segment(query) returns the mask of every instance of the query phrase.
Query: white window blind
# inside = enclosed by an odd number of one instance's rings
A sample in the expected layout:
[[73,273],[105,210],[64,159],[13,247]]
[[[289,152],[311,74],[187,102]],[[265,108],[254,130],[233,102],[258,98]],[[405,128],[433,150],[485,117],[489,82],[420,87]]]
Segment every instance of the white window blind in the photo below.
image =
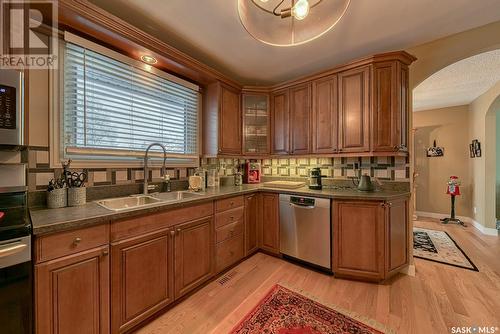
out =
[[198,159],[198,110],[199,96],[196,90],[139,68],[74,44],[66,42],[64,65],[64,107],[63,120],[64,134],[63,139],[65,156],[81,159],[136,159],[143,156],[147,146],[155,141],[164,144],[172,161],[181,162],[185,159]]

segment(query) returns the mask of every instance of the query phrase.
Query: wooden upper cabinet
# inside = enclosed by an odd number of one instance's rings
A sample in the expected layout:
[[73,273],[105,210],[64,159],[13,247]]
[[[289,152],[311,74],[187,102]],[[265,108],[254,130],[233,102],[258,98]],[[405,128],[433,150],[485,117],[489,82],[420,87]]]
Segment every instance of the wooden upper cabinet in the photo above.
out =
[[289,132],[290,126],[289,103],[289,90],[283,90],[274,93],[271,97],[272,111],[271,121],[272,145],[272,154],[288,154],[290,150],[290,141]]
[[167,305],[174,300],[173,285],[173,240],[168,229],[160,232],[156,232],[128,239],[112,244],[111,251],[111,294],[112,298],[111,321],[112,333],[120,333],[128,330]]
[[270,121],[269,94],[263,94],[246,92],[242,96],[243,135],[243,155],[248,156],[253,155],[258,156],[270,154]]
[[290,105],[290,145],[291,143],[290,152],[292,154],[306,154],[310,153],[310,125],[311,103],[311,86],[308,82],[308,84],[296,86],[289,89],[289,93],[290,97],[289,101]]
[[214,272],[214,245],[215,241],[213,220],[210,217],[178,225],[175,228],[175,242],[174,261],[175,283],[175,298],[179,298],[201,284],[212,276]]
[[241,114],[240,91],[221,83],[217,82],[207,86],[204,96],[203,121],[203,154],[207,156],[226,155],[237,155],[241,154],[242,148],[242,119]]
[[279,195],[272,193],[261,193],[262,206],[261,209],[262,211],[259,223],[259,235],[260,247],[264,250],[277,254],[279,253],[280,244],[279,215]]
[[312,125],[312,153],[336,153],[338,148],[338,108],[337,85],[337,76],[333,75],[316,81],[313,84]]
[[109,266],[108,245],[96,248],[43,263],[35,266],[36,333],[41,334],[64,333],[79,333],[104,334],[109,333]]
[[369,135],[370,119],[370,66],[365,66],[338,73],[339,124],[339,151],[343,153],[358,152],[370,152],[370,139]]
[[408,71],[407,66],[402,64],[398,61],[389,61],[373,64],[373,87],[372,132],[372,151],[395,152],[408,151],[407,143],[408,119]]

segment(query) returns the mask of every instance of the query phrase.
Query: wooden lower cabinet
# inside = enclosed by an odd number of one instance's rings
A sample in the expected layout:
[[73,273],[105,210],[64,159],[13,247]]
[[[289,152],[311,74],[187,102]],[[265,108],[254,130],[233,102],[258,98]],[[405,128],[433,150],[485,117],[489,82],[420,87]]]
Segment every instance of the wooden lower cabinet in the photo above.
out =
[[174,256],[175,288],[175,298],[179,298],[198,286],[213,276],[214,272],[214,224],[212,218],[210,217],[178,225],[175,228]]
[[71,333],[80,334],[102,334],[109,333],[109,266],[108,245],[35,265],[36,334],[47,334],[52,333],[57,334]]
[[260,202],[259,204],[261,198],[259,194],[254,194],[245,196],[245,255],[247,256],[257,251],[259,246],[258,243],[258,224],[260,212]]
[[173,285],[173,258],[172,237],[167,229],[162,231],[136,237],[113,243],[111,249],[111,298],[112,302],[111,313],[111,321],[112,333],[120,333],[128,330],[167,305],[174,300]]
[[361,279],[373,281],[381,281],[396,273],[408,264],[408,202],[405,198],[394,202],[343,200],[334,200],[332,209],[333,225],[333,270],[336,277],[343,277]]
[[274,193],[262,193],[261,196],[262,203],[261,210],[262,210],[261,217],[259,224],[259,234],[260,248],[270,253],[279,254],[279,249],[280,245],[279,238],[279,195]]

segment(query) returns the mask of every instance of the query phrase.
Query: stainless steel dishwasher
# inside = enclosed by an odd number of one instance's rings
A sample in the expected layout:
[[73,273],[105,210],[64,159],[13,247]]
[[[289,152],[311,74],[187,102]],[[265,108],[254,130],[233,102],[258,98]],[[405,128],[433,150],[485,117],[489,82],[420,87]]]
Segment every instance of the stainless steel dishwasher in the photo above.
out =
[[280,206],[280,252],[284,255],[318,266],[331,271],[331,238],[330,199],[307,197],[279,194]]

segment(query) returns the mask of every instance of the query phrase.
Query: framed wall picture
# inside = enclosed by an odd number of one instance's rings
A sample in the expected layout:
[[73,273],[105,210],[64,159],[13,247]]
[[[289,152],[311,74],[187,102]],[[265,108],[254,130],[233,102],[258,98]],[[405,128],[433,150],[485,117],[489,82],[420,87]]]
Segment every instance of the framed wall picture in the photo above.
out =
[[469,144],[469,148],[470,158],[475,158],[475,149],[474,144]]
[[474,152],[474,157],[481,157],[482,153],[481,146],[480,142],[476,139],[472,141],[473,148]]

